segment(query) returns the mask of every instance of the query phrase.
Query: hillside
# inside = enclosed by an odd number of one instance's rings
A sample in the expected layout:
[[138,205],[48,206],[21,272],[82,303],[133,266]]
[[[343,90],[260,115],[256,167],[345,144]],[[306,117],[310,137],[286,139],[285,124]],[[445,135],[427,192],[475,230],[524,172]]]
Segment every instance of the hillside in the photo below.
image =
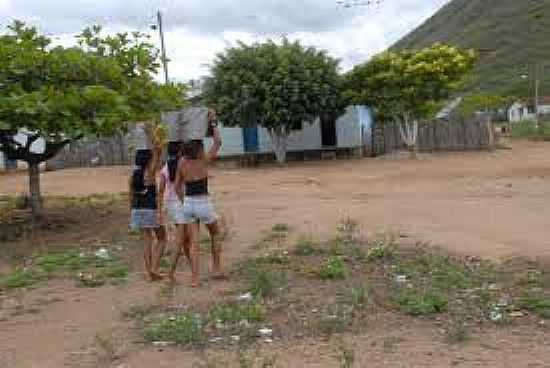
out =
[[[542,80],[541,94],[550,95],[550,0],[452,0],[422,25],[394,45],[392,49],[417,48],[439,42],[481,50],[481,59],[472,79],[468,84],[467,90],[482,90],[505,94],[524,95],[533,93],[533,77],[537,68]],[[539,65],[536,69],[533,65]]]

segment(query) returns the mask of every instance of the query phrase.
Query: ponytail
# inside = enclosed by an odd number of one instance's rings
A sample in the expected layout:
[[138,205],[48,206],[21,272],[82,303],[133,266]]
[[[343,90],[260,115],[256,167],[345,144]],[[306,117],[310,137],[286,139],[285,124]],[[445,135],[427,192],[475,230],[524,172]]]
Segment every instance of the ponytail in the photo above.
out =
[[168,147],[168,158],[167,163],[169,178],[169,182],[175,182],[176,175],[181,144],[180,142],[173,142],[169,142]]
[[152,158],[152,150],[139,150],[136,152],[135,163],[136,166],[132,174],[132,190],[135,192],[142,192],[145,188],[145,171],[147,166]]

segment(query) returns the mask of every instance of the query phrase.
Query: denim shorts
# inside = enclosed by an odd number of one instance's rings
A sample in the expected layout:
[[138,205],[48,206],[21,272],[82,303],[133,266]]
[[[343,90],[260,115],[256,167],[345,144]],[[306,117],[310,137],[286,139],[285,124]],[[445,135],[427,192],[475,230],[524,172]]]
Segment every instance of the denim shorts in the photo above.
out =
[[158,219],[157,214],[157,210],[153,209],[132,209],[131,212],[130,227],[132,230],[147,229],[155,229],[159,227]]
[[196,196],[198,197],[189,196],[184,198],[185,200],[183,206],[183,215],[184,223],[187,224],[196,223],[194,222],[198,221],[203,224],[209,225],[214,223],[219,219],[216,213],[209,197],[207,196]]
[[173,201],[169,201],[165,202],[166,214],[166,219],[168,224],[175,224],[177,225],[186,223],[184,216],[184,206],[178,199]]

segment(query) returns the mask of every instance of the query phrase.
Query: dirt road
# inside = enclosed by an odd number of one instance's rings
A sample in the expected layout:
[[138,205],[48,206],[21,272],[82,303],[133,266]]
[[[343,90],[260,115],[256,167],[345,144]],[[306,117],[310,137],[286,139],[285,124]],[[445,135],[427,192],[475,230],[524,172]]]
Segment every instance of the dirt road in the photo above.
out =
[[[231,170],[218,169],[213,171],[212,185],[217,203],[222,207],[236,234],[248,239],[256,238],[260,231],[278,222],[287,223],[301,232],[315,237],[333,233],[336,219],[348,216],[359,221],[368,233],[387,231],[397,232],[446,247],[451,251],[495,258],[519,255],[550,257],[549,223],[550,209],[550,145],[542,143],[515,143],[512,150],[502,150],[492,153],[457,153],[427,156],[419,161],[375,159],[305,163],[294,163],[286,168],[235,169]],[[128,167],[110,168],[68,170],[44,174],[42,181],[45,194],[86,195],[94,193],[126,191]],[[16,194],[26,191],[26,176],[0,177],[0,194]]]

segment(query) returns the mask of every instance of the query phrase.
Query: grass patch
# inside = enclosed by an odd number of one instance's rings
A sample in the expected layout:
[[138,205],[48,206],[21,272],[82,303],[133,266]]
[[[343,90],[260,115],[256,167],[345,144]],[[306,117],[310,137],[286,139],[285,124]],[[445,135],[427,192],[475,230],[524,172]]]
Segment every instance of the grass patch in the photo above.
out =
[[513,138],[522,138],[535,139],[550,140],[550,123],[546,122],[541,122],[537,127],[534,121],[523,121],[525,122],[516,123],[512,124],[511,134]]
[[524,309],[536,313],[540,317],[546,319],[550,319],[550,296],[540,291],[530,291],[521,296],[519,300],[518,306]]
[[201,344],[205,342],[204,321],[200,315],[188,312],[175,315],[165,315],[157,316],[154,321],[145,328],[144,335],[145,340],[149,342],[168,342],[180,345]]
[[305,238],[300,238],[295,245],[294,251],[293,253],[298,256],[304,256],[304,257],[323,254],[323,250],[317,246],[313,240]]
[[30,270],[19,270],[7,275],[0,278],[0,289],[13,289],[30,287],[43,279],[43,276],[36,273]]
[[74,250],[50,254],[36,257],[29,268],[17,271],[0,279],[0,288],[13,289],[27,287],[37,283],[39,281],[45,279],[69,277],[70,278],[76,278],[78,286],[87,287],[96,287],[104,285],[108,283],[116,284],[126,280],[128,276],[129,272],[128,266],[122,263],[120,259],[115,255],[111,254],[107,251],[101,250],[98,253],[82,252]]
[[246,304],[240,304],[236,303],[222,304],[216,306],[211,309],[209,313],[209,319],[212,320],[223,323],[237,323],[244,321],[251,323],[261,322],[265,320],[266,316],[266,311],[264,306],[259,303],[253,302]]
[[434,290],[426,291],[411,289],[407,289],[400,292],[397,297],[397,302],[403,311],[408,314],[416,316],[421,315],[425,315],[439,313],[446,311],[449,302],[447,296]]
[[345,263],[341,257],[332,256],[328,258],[321,266],[319,273],[319,277],[323,280],[337,280],[346,279],[347,271]]
[[248,284],[248,289],[252,294],[254,296],[258,298],[264,298],[271,297],[275,295],[277,291],[285,285],[287,281],[285,273],[266,270],[257,270],[251,275],[249,275]]
[[323,335],[329,336],[335,334],[346,332],[351,326],[353,319],[351,314],[351,310],[346,309],[346,306],[340,305],[335,305],[324,315],[316,321],[315,330],[319,333]]

